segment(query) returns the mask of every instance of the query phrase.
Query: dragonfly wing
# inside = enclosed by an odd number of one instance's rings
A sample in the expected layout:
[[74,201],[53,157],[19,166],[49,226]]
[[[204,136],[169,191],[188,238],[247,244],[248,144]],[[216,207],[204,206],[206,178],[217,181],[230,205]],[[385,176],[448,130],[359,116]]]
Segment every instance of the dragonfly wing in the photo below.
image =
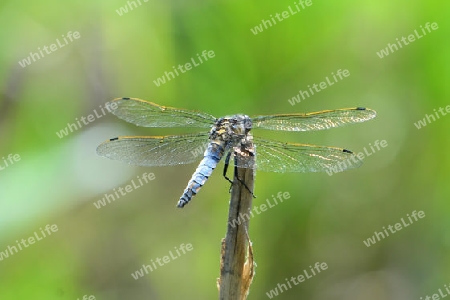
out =
[[326,110],[318,112],[308,113],[283,114],[263,116],[256,116],[252,118],[253,124],[253,128],[257,128],[273,130],[294,131],[299,131],[322,130],[341,126],[347,124],[362,122],[372,119],[376,116],[376,111],[366,108],[357,107],[359,108],[352,108],[332,110]]
[[148,101],[135,98],[118,98],[113,100],[112,101],[110,107],[111,112],[118,117],[130,123],[132,123],[138,126],[149,127],[186,127],[209,128],[212,126],[216,119],[216,118],[209,114],[183,109],[161,106]]
[[275,141],[265,140],[254,137],[256,152],[256,169],[268,172],[322,172],[326,171],[331,172],[339,172],[348,169],[359,167],[362,162],[355,154],[348,150],[341,148],[318,146],[305,144],[285,143]]
[[119,137],[108,140],[98,146],[97,153],[100,155],[111,159],[123,161],[133,165],[144,166],[166,166],[193,163],[203,158],[203,154],[209,142],[207,133],[202,133],[198,134],[191,134],[175,136],[157,136],[135,137]]

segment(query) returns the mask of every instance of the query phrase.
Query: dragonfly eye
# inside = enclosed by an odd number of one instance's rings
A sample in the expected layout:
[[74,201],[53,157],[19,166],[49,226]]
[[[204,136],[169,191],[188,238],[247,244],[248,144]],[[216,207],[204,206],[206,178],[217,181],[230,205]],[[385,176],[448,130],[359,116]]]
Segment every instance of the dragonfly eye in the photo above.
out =
[[234,129],[236,129],[238,124],[238,123],[237,119],[233,118],[231,119],[229,119],[229,123],[231,128]]
[[244,125],[246,132],[250,131],[252,127],[252,120],[249,118],[248,118],[244,121]]

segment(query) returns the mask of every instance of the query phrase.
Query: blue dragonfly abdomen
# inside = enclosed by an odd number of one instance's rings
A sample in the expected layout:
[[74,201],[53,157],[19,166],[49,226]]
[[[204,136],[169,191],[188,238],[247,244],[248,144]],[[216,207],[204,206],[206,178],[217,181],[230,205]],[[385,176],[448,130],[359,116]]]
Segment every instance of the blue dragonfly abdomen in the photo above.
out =
[[212,173],[223,156],[225,150],[223,146],[219,143],[215,142],[210,142],[208,146],[204,153],[204,157],[195,171],[187,185],[187,186],[179,200],[177,206],[181,208],[185,206],[198,192],[205,183]]

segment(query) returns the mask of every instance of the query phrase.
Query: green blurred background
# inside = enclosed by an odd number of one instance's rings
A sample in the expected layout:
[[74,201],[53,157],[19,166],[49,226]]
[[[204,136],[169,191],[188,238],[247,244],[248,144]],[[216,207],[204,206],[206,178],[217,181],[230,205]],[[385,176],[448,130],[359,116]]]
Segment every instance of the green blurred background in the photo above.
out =
[[[48,224],[57,224],[59,231],[0,261],[0,299],[77,299],[89,294],[102,299],[217,299],[216,279],[219,275],[220,243],[226,232],[229,184],[222,178],[220,167],[190,204],[181,210],[174,207],[196,165],[160,168],[133,167],[97,156],[94,150],[101,141],[120,135],[158,135],[188,132],[183,130],[137,128],[109,114],[62,138],[54,134],[115,97],[138,97],[164,105],[205,111],[216,116],[238,113],[255,114],[306,112],[357,106],[370,107],[378,112],[377,118],[369,122],[321,132],[295,133],[258,132],[263,136],[287,141],[343,147],[359,152],[377,140],[387,140],[388,146],[368,157],[361,168],[330,176],[325,173],[309,174],[257,173],[254,205],[258,205],[279,192],[290,192],[291,199],[251,219],[250,228],[257,268],[249,299],[268,299],[267,292],[317,262],[327,262],[329,269],[283,293],[276,299],[417,299],[433,294],[450,282],[449,187],[449,117],[443,117],[419,130],[413,124],[435,109],[449,105],[450,45],[450,5],[445,1],[313,1],[311,6],[256,35],[249,30],[271,15],[287,10],[293,1],[153,1],[145,2],[121,16],[115,11],[128,4],[123,0],[92,2],[42,0],[37,2],[3,0],[0,4],[0,135],[0,158],[19,153],[21,160],[0,171],[0,252]],[[98,210],[93,203],[115,188],[125,185],[144,172],[153,172],[157,179]],[[384,226],[393,225],[415,210],[424,210],[425,218],[369,247],[362,242]],[[159,87],[152,82],[176,65],[183,64],[204,50],[213,50],[217,56]],[[427,22],[438,22],[439,29],[381,59],[375,54],[397,38],[411,34]],[[194,250],[137,280],[130,275],[155,258],[163,256],[183,243],[192,243]],[[287,101],[313,83],[319,83],[339,69],[348,69],[351,76],[293,106]],[[70,31],[79,31],[81,38],[23,68],[17,63],[41,47],[48,46]]]

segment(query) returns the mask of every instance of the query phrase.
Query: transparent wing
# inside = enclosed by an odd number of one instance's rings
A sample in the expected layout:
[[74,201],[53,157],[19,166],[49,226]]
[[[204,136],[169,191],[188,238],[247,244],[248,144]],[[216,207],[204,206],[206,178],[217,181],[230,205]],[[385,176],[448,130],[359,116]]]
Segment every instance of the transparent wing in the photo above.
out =
[[[262,139],[254,137],[254,141],[256,150],[256,169],[263,171],[270,172],[334,172],[336,173],[348,169],[359,167],[363,163],[355,154],[348,150],[341,148],[319,146],[304,144],[285,143]],[[238,167],[250,167],[244,165]]]
[[347,124],[362,122],[372,119],[376,116],[376,111],[366,108],[359,107],[357,108],[351,108],[332,110],[327,110],[311,113],[283,114],[263,116],[256,116],[251,118],[253,122],[253,128],[257,128],[273,130],[294,131],[299,131],[322,130],[341,126]]
[[186,127],[209,128],[213,125],[215,118],[211,115],[205,113],[170,107],[161,106],[151,102],[135,98],[119,98],[112,100],[109,108],[114,115],[128,122],[139,126],[148,127]]
[[97,147],[97,154],[111,159],[123,161],[133,165],[144,166],[166,166],[182,164],[187,164],[195,162],[201,159],[209,141],[207,132],[198,134],[191,134],[175,136],[157,136],[135,137],[122,137],[114,138],[104,142]]

